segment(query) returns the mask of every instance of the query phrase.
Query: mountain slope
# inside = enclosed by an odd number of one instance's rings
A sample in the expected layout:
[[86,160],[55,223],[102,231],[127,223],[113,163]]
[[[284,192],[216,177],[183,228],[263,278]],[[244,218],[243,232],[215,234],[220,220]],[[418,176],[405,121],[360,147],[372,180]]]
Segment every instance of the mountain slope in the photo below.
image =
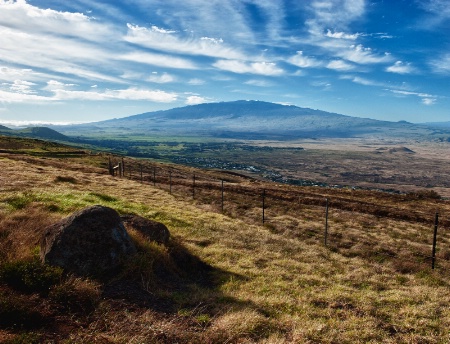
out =
[[35,138],[49,140],[66,141],[70,141],[70,138],[63,134],[53,129],[46,127],[32,127],[16,130],[11,129],[0,125],[0,134],[11,136],[17,136]]
[[68,137],[62,134],[57,131],[47,127],[29,127],[31,128],[27,128],[19,130],[16,132],[22,136],[37,138],[53,140],[68,140]]
[[74,131],[75,127],[82,132],[104,130],[123,131],[129,134],[135,134],[153,132],[160,132],[174,134],[204,134],[219,137],[250,138],[266,138],[270,136],[287,138],[302,137],[355,137],[371,135],[396,136],[414,136],[433,135],[436,131],[435,129],[406,122],[392,122],[353,117],[323,111],[258,101],[236,101],[232,102],[211,103],[189,106],[161,111],[150,112],[128,117],[92,123],[92,128],[85,126],[57,128],[64,132]]
[[13,130],[5,126],[1,125],[0,126],[0,133],[9,132],[10,132],[12,131]]

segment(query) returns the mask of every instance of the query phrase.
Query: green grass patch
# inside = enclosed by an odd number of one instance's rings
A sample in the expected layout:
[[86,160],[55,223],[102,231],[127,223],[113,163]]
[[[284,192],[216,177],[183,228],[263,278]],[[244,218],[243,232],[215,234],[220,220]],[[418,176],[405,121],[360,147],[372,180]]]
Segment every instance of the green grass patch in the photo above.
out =
[[109,195],[100,193],[92,192],[88,194],[92,196],[93,196],[101,200],[101,201],[108,202],[117,202],[117,198],[114,197]]
[[35,201],[35,197],[34,194],[30,193],[20,193],[20,194],[10,197],[5,200],[8,206],[12,208],[12,210],[18,210],[23,209],[28,206],[31,202]]

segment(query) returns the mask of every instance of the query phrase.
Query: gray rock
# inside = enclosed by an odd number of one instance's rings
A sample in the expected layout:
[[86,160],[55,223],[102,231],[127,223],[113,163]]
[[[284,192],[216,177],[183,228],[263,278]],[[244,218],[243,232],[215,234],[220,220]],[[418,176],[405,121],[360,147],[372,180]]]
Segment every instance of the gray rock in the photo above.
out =
[[98,275],[118,267],[124,258],[136,252],[136,248],[130,238],[119,215],[114,209],[98,205],[86,208],[48,227],[41,241],[41,260],[45,263],[55,266],[60,266],[66,270],[83,276]]
[[123,221],[128,228],[130,227],[139,232],[146,238],[151,241],[154,241],[166,245],[168,242],[170,237],[170,233],[166,226],[159,222],[147,219],[143,217],[136,215],[125,215],[121,217]]

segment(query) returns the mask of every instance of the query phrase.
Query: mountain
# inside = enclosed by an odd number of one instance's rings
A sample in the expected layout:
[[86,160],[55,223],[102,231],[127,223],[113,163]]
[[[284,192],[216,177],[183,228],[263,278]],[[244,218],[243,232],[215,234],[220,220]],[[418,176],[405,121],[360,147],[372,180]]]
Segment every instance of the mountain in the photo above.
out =
[[442,129],[435,129],[422,125],[417,125],[403,121],[399,122],[382,121],[365,118],[352,117],[324,111],[259,101],[241,101],[201,104],[153,112],[77,126],[58,127],[58,130],[67,133],[99,133],[103,132],[134,134],[144,134],[157,133],[174,135],[179,134],[206,135],[225,138],[290,138],[313,137],[338,137],[383,136],[406,136],[410,137],[437,134]]
[[429,127],[440,128],[450,128],[450,121],[446,121],[448,122],[431,122],[423,123],[423,125],[425,125]]
[[56,140],[64,141],[68,140],[68,137],[53,129],[46,127],[32,127],[23,129],[17,131],[21,136],[25,136],[30,137],[43,139]]
[[46,127],[31,127],[22,129],[14,130],[0,125],[0,134],[12,136],[18,136],[34,138],[49,140],[66,141],[70,141],[70,138],[63,134],[53,129]]
[[5,126],[1,125],[0,126],[0,133],[7,133],[12,131],[13,130]]

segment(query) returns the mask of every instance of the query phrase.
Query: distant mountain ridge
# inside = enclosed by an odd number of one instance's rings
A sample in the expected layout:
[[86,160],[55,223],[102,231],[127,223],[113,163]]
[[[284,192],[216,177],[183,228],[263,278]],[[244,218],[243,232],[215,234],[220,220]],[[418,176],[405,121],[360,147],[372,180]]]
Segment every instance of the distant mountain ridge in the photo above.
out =
[[439,135],[450,135],[449,130],[414,124],[405,121],[395,122],[383,121],[366,118],[353,117],[324,111],[259,101],[249,101],[242,100],[230,102],[208,103],[144,113],[127,117],[75,126],[57,127],[64,133],[98,133],[102,132],[136,134],[152,134],[159,133],[171,135],[206,135],[225,138],[282,138],[286,139],[299,138],[324,137],[337,138],[343,137],[380,136],[398,136],[417,137]]
[[62,134],[55,130],[47,127],[32,127],[21,129],[12,129],[5,126],[0,125],[0,134],[12,136],[17,136],[35,138],[43,139],[48,140],[67,141],[71,140],[67,136]]
[[0,125],[0,133],[4,132],[8,132],[12,131],[12,129],[2,125]]

